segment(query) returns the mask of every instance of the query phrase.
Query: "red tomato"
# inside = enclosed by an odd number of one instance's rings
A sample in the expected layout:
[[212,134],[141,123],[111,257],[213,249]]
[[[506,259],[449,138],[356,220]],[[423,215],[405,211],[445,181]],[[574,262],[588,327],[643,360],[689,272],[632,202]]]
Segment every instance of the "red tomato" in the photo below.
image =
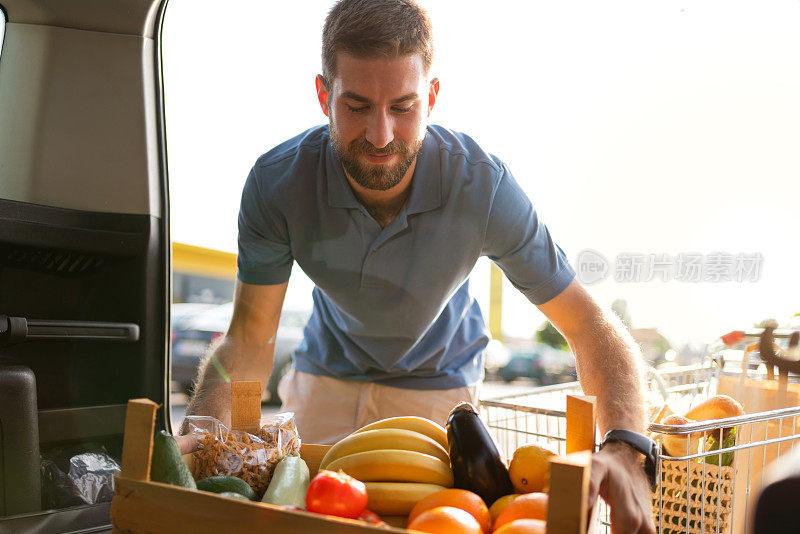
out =
[[366,508],[360,515],[358,519],[377,526],[383,526],[387,525],[378,515],[371,511]]
[[307,511],[324,514],[354,519],[358,518],[365,509],[367,504],[367,494],[365,484],[340,471],[338,473],[323,470],[316,475],[309,485],[306,496]]

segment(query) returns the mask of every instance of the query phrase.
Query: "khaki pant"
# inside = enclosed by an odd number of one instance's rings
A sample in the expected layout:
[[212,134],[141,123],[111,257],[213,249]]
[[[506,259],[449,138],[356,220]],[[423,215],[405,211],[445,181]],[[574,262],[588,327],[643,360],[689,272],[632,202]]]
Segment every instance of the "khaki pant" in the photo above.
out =
[[444,426],[450,410],[459,402],[468,401],[478,406],[480,383],[447,390],[416,390],[392,387],[371,383],[338,379],[301,372],[293,368],[280,381],[278,391],[282,404],[281,411],[294,411],[300,438],[304,443],[331,444],[369,423],[390,417],[410,415],[428,418]]

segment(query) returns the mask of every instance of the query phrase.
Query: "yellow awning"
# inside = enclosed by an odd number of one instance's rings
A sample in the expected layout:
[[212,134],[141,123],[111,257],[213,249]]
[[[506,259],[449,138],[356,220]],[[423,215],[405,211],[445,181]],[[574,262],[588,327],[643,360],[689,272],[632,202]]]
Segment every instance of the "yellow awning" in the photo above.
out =
[[172,268],[173,272],[228,279],[233,279],[236,274],[236,254],[180,243],[172,242]]

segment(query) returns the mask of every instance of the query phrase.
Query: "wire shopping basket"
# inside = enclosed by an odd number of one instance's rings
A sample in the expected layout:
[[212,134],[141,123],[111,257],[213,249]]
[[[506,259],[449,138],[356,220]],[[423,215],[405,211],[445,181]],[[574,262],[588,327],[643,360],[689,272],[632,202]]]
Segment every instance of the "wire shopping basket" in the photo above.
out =
[[[755,507],[754,500],[762,483],[765,465],[800,444],[800,384],[797,377],[775,379],[769,368],[750,359],[760,345],[740,346],[760,335],[760,331],[741,335],[711,347],[700,364],[650,372],[648,400],[655,416],[664,403],[677,413],[684,413],[691,406],[714,395],[723,394],[731,396],[744,406],[745,412],[742,416],[676,425],[650,424],[651,437],[663,448],[660,466],[661,477],[652,493],[653,516],[657,531],[662,534],[693,533],[746,533]],[[501,449],[509,455],[519,446],[535,443],[549,447],[559,454],[566,454],[566,397],[583,392],[578,381],[565,384],[534,388],[530,392],[481,401],[482,413]],[[689,445],[684,454],[671,456],[664,452],[663,441],[672,437],[683,437]],[[599,514],[606,533],[610,531],[609,508],[600,499]],[[775,332],[775,338],[788,337],[785,333]]]

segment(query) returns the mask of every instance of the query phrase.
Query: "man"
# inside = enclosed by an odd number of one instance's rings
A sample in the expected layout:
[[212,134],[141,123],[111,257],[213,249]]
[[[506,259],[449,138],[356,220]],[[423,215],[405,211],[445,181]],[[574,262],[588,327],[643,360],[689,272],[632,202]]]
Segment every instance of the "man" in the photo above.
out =
[[[638,352],[625,330],[612,322],[574,279],[573,270],[504,164],[486,153],[467,136],[426,124],[438,96],[439,80],[428,78],[433,52],[430,23],[425,13],[410,0],[343,0],[330,11],[323,32],[323,74],[316,78],[318,101],[330,125],[309,130],[259,157],[244,187],[239,222],[238,276],[233,317],[227,335],[201,368],[198,387],[186,413],[211,415],[229,422],[229,388],[222,378],[266,381],[272,367],[273,343],[293,261],[315,282],[313,312],[294,358],[294,367],[279,385],[284,410],[295,411],[301,438],[308,442],[333,442],[369,422],[396,415],[420,415],[444,424],[448,411],[462,399],[477,403],[482,371],[482,352],[489,340],[481,313],[468,291],[467,278],[479,256],[489,256],[566,337],[574,353],[584,392],[598,396],[600,430],[623,429],[642,432],[645,420]],[[592,487],[612,505],[613,532],[653,532],[648,493],[639,453],[622,441],[613,441],[593,458]]]

